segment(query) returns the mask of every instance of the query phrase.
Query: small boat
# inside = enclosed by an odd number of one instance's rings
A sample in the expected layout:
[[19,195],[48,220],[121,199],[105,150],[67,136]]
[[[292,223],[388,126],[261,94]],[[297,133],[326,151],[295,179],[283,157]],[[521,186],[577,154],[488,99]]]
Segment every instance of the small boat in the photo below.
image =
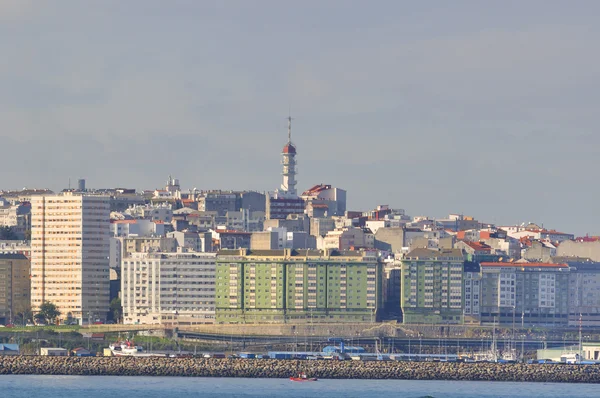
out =
[[140,346],[136,346],[132,341],[127,340],[124,342],[120,342],[114,343],[109,345],[109,348],[112,352],[114,356],[146,356],[143,352],[143,348]]
[[301,373],[296,377],[290,377],[291,382],[292,381],[299,382],[313,382],[319,380],[316,378],[309,378],[305,373]]

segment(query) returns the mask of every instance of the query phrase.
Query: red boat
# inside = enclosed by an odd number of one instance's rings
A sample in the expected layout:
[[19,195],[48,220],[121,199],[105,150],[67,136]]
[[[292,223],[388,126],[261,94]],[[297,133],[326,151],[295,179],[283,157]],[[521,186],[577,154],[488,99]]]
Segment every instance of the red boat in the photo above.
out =
[[307,377],[307,375],[303,373],[302,373],[295,377],[290,377],[291,382],[292,381],[299,382],[313,382],[319,380],[316,378],[311,378]]

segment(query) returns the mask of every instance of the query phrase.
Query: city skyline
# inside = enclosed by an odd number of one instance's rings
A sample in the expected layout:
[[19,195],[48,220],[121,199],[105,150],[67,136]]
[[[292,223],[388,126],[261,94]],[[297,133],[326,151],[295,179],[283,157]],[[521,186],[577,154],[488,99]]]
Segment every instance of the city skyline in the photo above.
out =
[[600,234],[592,198],[599,192],[588,183],[588,174],[597,166],[595,125],[598,85],[597,56],[591,51],[599,34],[593,17],[600,6],[593,2],[578,2],[579,8],[559,2],[484,4],[457,1],[451,7],[380,1],[367,7],[358,2],[335,2],[295,5],[264,1],[251,5],[240,2],[217,3],[105,2],[93,5],[67,1],[48,4],[8,0],[0,12],[3,24],[0,45],[7,60],[0,69],[2,138],[6,146],[5,163],[19,166],[0,170],[1,189],[32,187],[61,189],[82,176],[93,187],[157,188],[170,172],[188,187],[272,191],[280,184],[280,151],[286,140],[286,115],[290,104],[294,118],[294,141],[298,149],[298,192],[322,182],[348,190],[349,209],[365,210],[381,204],[404,208],[409,214],[441,216],[461,212],[498,225],[531,221],[578,235]]

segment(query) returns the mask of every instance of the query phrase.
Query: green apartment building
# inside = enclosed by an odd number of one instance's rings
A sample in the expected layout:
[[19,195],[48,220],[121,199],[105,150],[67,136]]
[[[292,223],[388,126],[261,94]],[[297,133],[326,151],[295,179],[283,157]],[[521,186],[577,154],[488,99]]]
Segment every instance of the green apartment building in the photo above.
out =
[[418,248],[407,254],[405,258],[401,260],[402,265],[401,276],[401,304],[403,315],[403,322],[407,324],[463,324],[463,274],[464,258],[461,249],[448,249],[434,250],[422,248]]
[[355,251],[342,252],[334,251],[302,250],[223,250],[217,253],[216,280],[216,322],[221,323],[350,322],[375,322],[380,305],[381,275],[381,266],[375,254]]

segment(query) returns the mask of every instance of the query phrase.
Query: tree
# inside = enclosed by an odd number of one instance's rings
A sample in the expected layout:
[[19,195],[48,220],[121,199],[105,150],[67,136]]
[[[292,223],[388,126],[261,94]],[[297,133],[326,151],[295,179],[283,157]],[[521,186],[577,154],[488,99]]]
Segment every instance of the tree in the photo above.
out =
[[19,325],[25,325],[29,321],[33,320],[33,315],[30,304],[18,304],[15,308],[13,315],[13,323]]
[[36,320],[40,321],[42,320],[48,323],[54,323],[56,319],[61,315],[61,312],[57,309],[56,305],[50,302],[46,301],[40,306],[40,310],[38,314],[36,314]]
[[122,315],[122,307],[121,300],[119,297],[115,297],[110,303],[110,309],[113,316],[113,320],[118,323],[121,319]]

